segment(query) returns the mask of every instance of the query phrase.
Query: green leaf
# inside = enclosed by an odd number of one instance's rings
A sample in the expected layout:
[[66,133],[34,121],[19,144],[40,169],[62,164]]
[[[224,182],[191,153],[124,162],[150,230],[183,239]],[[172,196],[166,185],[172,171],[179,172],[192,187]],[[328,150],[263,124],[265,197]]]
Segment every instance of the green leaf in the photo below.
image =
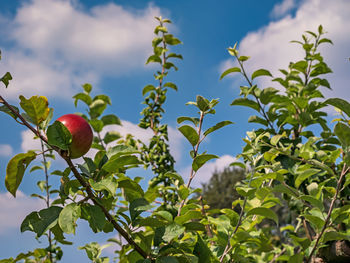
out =
[[306,170],[301,172],[302,173],[298,173],[298,175],[296,179],[295,180],[295,184],[296,188],[300,188],[299,187],[302,183],[304,181],[311,176],[316,174],[321,171],[318,169],[316,169],[310,168]]
[[21,153],[14,156],[9,162],[6,169],[5,185],[8,191],[15,197],[16,197],[16,192],[23,178],[24,174],[25,171],[28,166],[36,157],[36,153],[33,151],[29,151],[26,153]]
[[118,180],[118,187],[123,189],[125,197],[128,202],[131,202],[136,199],[144,197],[144,192],[140,185],[134,181],[129,178],[123,178]]
[[298,253],[293,255],[289,258],[288,263],[302,263],[303,261],[303,255],[300,253]]
[[86,93],[87,91],[88,95],[90,93],[92,89],[92,85],[88,83],[86,83],[82,85],[83,88]]
[[92,102],[92,99],[88,94],[84,93],[79,93],[75,95],[72,97],[76,100],[74,100],[75,107],[77,107],[78,100],[81,100],[82,101],[89,106]]
[[165,43],[169,45],[177,45],[183,43],[180,40],[172,36],[174,35],[170,34],[166,34],[164,37]]
[[153,90],[157,90],[156,89],[153,85],[148,85],[144,87],[142,91],[142,95],[145,96],[145,94],[146,94],[151,91]]
[[75,203],[71,203],[71,204],[66,205],[60,213],[58,220],[58,223],[63,232],[70,234],[72,233],[75,234],[75,230],[77,225],[76,223],[77,219],[81,216],[81,209],[79,205]]
[[177,123],[179,124],[185,121],[189,121],[192,122],[196,127],[199,123],[199,118],[191,117],[182,116],[177,118]]
[[[1,111],[9,115],[15,119],[19,118],[7,107],[8,106],[3,105],[1,106],[0,107],[0,111]],[[15,106],[11,105],[14,110],[18,113],[19,113],[19,109]]]
[[248,56],[240,56],[238,59],[238,60],[243,62],[248,60],[250,57]]
[[156,211],[158,212],[154,212],[153,215],[159,216],[164,219],[168,221],[169,222],[173,222],[173,217],[171,213],[167,211]]
[[125,155],[129,155],[134,153],[138,153],[138,152],[135,148],[125,145],[116,145],[116,146],[109,148],[107,152],[107,157],[110,158],[117,158],[120,156]]
[[263,216],[265,217],[274,220],[278,225],[278,217],[276,213],[270,209],[265,207],[257,207],[248,211],[247,216],[254,215],[258,215]]
[[174,83],[168,82],[164,84],[163,87],[168,87],[174,89],[176,91],[179,89],[177,87]]
[[315,198],[315,197],[308,195],[302,195],[304,196],[300,196],[299,198],[306,201],[312,205],[312,206],[316,207],[321,211],[325,210],[324,209],[323,202],[320,200]]
[[104,126],[103,121],[98,119],[93,119],[89,121],[90,124],[95,132],[101,132]]
[[182,60],[183,58],[181,54],[171,53],[166,56],[167,60],[169,58],[177,58]]
[[178,237],[185,232],[185,227],[183,226],[181,226],[175,223],[171,223],[173,224],[168,225],[165,227],[165,231],[163,237],[162,237],[165,242],[169,242],[173,240],[173,239]]
[[278,134],[272,137],[270,142],[271,142],[272,145],[276,146],[281,138],[285,138],[286,136],[285,132],[282,134]]
[[271,87],[263,89],[259,97],[260,100],[262,104],[266,105],[271,102],[272,99],[278,91],[277,89]]
[[121,125],[121,121],[120,120],[117,116],[113,114],[108,114],[110,115],[106,115],[101,118],[102,122],[103,122],[104,126],[111,125]]
[[209,128],[202,134],[205,136],[206,136],[212,132],[213,132],[223,127],[234,123],[230,121],[222,121]]
[[201,219],[202,217],[202,213],[199,211],[193,210],[189,210],[184,214],[180,216],[175,217],[174,222],[180,225],[182,225],[187,222],[191,221],[193,219]]
[[167,62],[163,64],[163,67],[166,69],[174,68],[177,72],[178,68],[173,64],[175,63]]
[[256,78],[256,77],[263,76],[268,76],[272,77],[272,75],[268,70],[264,69],[258,69],[260,70],[256,70],[252,75],[251,78],[252,80]]
[[136,157],[138,156],[130,155],[126,155],[122,156],[113,156],[103,165],[102,169],[108,172],[115,172],[119,170],[120,169],[124,169],[128,167],[129,166],[137,166],[143,163]]
[[299,61],[295,63],[291,64],[291,68],[298,70],[299,72],[306,73],[307,68],[308,66],[308,62],[304,60],[300,60],[302,61]]
[[111,131],[106,133],[103,139],[103,141],[107,144],[114,141],[119,139],[122,138],[122,137],[119,132],[113,131]]
[[254,109],[259,112],[260,108],[258,103],[247,98],[238,98],[234,100],[231,104],[231,106],[234,105],[244,106],[249,107],[253,109]]
[[172,256],[165,256],[163,257],[157,258],[156,263],[179,263],[179,261],[177,260],[178,259]]
[[315,77],[319,75],[330,73],[332,73],[332,70],[328,67],[326,63],[322,62],[319,62],[319,63],[312,66],[313,69],[310,74],[311,77]]
[[197,241],[194,248],[193,253],[195,255],[198,257],[198,262],[203,263],[211,263],[212,261],[211,259],[212,255],[211,251],[208,246],[203,240],[199,234],[197,234]]
[[131,220],[133,221],[143,212],[151,209],[152,207],[146,199],[142,198],[138,198],[138,199],[133,200],[130,204],[129,208]]
[[226,75],[237,72],[241,72],[241,69],[237,67],[234,67],[230,68],[223,72],[221,76],[220,75],[220,80],[226,76]]
[[54,123],[47,128],[47,132],[48,144],[56,146],[63,150],[68,150],[70,145],[72,141],[72,136],[71,134],[64,124],[63,124],[59,121],[55,121]]
[[238,162],[233,162],[228,166],[237,166],[245,170],[246,170],[246,167],[244,163]]
[[188,188],[184,185],[180,185],[180,186],[177,190],[178,193],[180,198],[182,199],[180,200],[184,200],[187,199],[188,195],[189,197],[190,192],[189,188]]
[[159,56],[155,55],[152,55],[147,59],[146,64],[153,63],[160,63],[161,65],[162,61],[161,58]]
[[324,219],[319,216],[318,216],[307,214],[302,215],[304,216],[307,221],[314,225],[317,229],[321,230],[324,225],[325,222]]
[[90,227],[95,233],[99,232],[103,230],[105,225],[107,222],[104,214],[100,207],[91,205],[89,204],[84,204],[81,208],[81,217],[89,222]]
[[193,170],[196,171],[201,167],[208,161],[215,158],[218,158],[218,156],[211,154],[203,154],[196,156],[193,161],[192,166]]
[[51,206],[51,207],[44,209],[43,209],[38,212],[33,212],[26,217],[22,223],[20,228],[21,232],[30,231],[34,232],[38,235],[36,236],[39,237],[45,233],[46,231],[55,226],[59,217],[59,215],[63,208],[55,206]]
[[99,117],[103,112],[106,108],[107,107],[107,103],[104,100],[100,99],[96,99],[98,100],[94,100],[89,106],[89,110],[90,109],[89,113],[92,119]]
[[153,39],[152,42],[152,47],[155,48],[162,42],[163,38],[161,37],[157,37]]
[[268,122],[264,119],[255,115],[251,115],[248,119],[248,122],[251,123],[257,123],[261,124],[265,126],[268,126]]
[[200,111],[204,112],[208,110],[209,110],[209,101],[203,97],[199,95],[196,96],[196,101],[197,105],[200,110]]
[[137,221],[137,224],[140,226],[144,226],[144,227],[148,226],[154,228],[160,227],[165,225],[166,224],[162,221],[156,218],[148,217],[144,218],[142,218]]
[[50,110],[48,107],[48,101],[46,97],[42,96],[33,96],[29,99],[26,99],[24,96],[20,95],[20,100],[21,100],[20,104],[22,108],[25,112],[28,115],[35,125],[39,125],[41,122],[45,121],[48,116],[50,112]]
[[111,105],[111,101],[110,97],[104,94],[98,94],[100,95],[96,95],[93,99],[93,102],[97,100],[101,100],[110,105]]
[[334,132],[339,139],[341,143],[343,148],[347,151],[350,146],[350,127],[347,125],[341,122],[339,122],[335,125]]
[[166,27],[162,26],[157,26],[154,31],[155,34],[159,34],[157,33],[160,32],[167,33],[168,31]]
[[4,83],[5,87],[7,88],[9,84],[9,81],[12,80],[12,75],[8,72],[6,72],[4,76],[0,79],[0,81]]
[[198,135],[196,130],[192,127],[188,125],[184,125],[178,128],[178,129],[186,138],[191,144],[193,146],[194,146],[198,143],[199,139],[199,135]]
[[116,179],[112,176],[110,176],[108,177],[103,179],[97,182],[96,182],[92,179],[89,180],[89,182],[94,190],[100,192],[104,190],[110,193],[112,195],[110,196],[115,196],[117,191],[118,183]]
[[320,44],[323,43],[328,43],[333,44],[333,43],[330,39],[326,38],[321,38],[323,39],[320,39],[318,43]]
[[328,231],[330,232],[326,232],[323,237],[323,241],[324,243],[329,241],[336,240],[350,240],[349,235],[346,235],[346,234],[335,231]]

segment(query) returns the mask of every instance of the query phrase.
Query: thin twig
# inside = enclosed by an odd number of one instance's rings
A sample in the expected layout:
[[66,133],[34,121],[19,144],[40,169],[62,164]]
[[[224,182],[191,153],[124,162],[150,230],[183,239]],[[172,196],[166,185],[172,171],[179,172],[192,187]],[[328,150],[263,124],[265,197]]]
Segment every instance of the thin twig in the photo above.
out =
[[[49,183],[49,179],[47,166],[47,162],[45,154],[45,150],[43,140],[40,139],[41,145],[42,154],[44,166],[45,179],[46,197],[46,205],[48,209],[50,206],[50,200]],[[49,230],[48,233],[49,251],[48,253],[50,261],[51,262],[53,262],[52,253],[51,254],[52,245],[51,230]],[[39,129],[37,132],[39,133]]]
[[337,186],[336,191],[332,199],[328,212],[327,216],[322,229],[320,233],[317,237],[315,244],[306,262],[307,263],[309,263],[312,258],[323,235],[328,226],[334,207],[336,201],[338,196],[343,179],[345,175],[349,170],[349,166],[348,168],[346,168],[346,164],[344,164],[343,167],[340,177],[337,183]]
[[[193,159],[197,156],[199,148],[199,146],[201,142],[200,137],[201,137],[201,133],[203,121],[205,114],[201,110],[200,115],[199,124],[197,132],[199,140],[198,141],[194,149],[193,158]],[[186,186],[188,188],[190,187],[191,183],[194,178],[196,174],[196,173],[191,165],[191,167],[190,176]],[[178,212],[178,216],[180,216],[183,205],[184,206],[187,199],[184,199],[180,204],[180,206]]]
[[[256,101],[257,102],[263,116],[272,130],[276,132],[273,126],[273,125],[267,115],[259,100],[254,91],[253,92],[253,96],[255,97]],[[253,83],[252,82],[249,78],[244,68],[242,61],[240,61],[237,54],[235,52],[235,56],[239,64],[241,69],[242,69],[242,74],[247,81],[250,87],[253,87]]]

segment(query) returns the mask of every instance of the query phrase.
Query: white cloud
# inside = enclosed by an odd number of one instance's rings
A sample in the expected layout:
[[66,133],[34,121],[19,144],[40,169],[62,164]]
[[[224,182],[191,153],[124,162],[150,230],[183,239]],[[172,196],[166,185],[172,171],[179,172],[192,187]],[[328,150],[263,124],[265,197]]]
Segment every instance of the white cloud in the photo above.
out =
[[111,126],[107,126],[109,130],[109,127],[118,132],[124,137],[129,134],[131,134],[135,136],[135,138],[141,140],[141,141],[146,143],[147,142],[152,138],[153,134],[152,130],[148,129],[143,129],[138,126],[138,125],[128,121],[124,120],[122,120],[122,126],[116,125]]
[[296,4],[295,1],[296,0],[284,0],[280,3],[275,5],[271,13],[272,16],[275,17],[281,17],[288,13],[288,12],[294,8]]
[[21,137],[22,141],[21,145],[21,149],[23,152],[27,152],[29,150],[41,150],[41,144],[39,139],[34,139],[34,135],[32,131],[28,130],[26,130],[21,132]]
[[[234,157],[229,155],[224,155],[214,161],[209,161],[198,170],[191,184],[192,187],[201,187],[201,184],[204,183],[208,182],[211,177],[215,171],[221,172],[223,169],[227,167],[233,162],[237,161],[238,160]],[[186,184],[188,180],[190,175],[191,167],[188,167],[179,172],[185,180]]]
[[0,19],[0,27],[4,26],[10,35],[8,41],[12,41],[13,45],[8,49],[3,48],[4,59],[0,65],[0,71],[10,71],[14,78],[6,92],[6,96],[13,99],[20,93],[28,96],[37,94],[65,98],[71,96],[81,83],[90,82],[95,85],[103,75],[117,75],[124,74],[134,68],[143,68],[146,58],[151,52],[151,41],[153,37],[153,29],[156,24],[154,17],[160,14],[159,8],[152,5],[143,10],[136,10],[126,9],[114,3],[99,5],[87,10],[79,6],[72,0],[32,0],[22,5],[17,11],[15,18],[9,23],[4,19]]
[[12,155],[13,153],[13,149],[11,145],[5,144],[0,144],[0,156],[8,157]]
[[44,208],[44,203],[38,199],[35,199],[25,195],[21,191],[17,191],[16,198],[15,198],[9,193],[0,193],[0,208],[1,206],[0,215],[0,235],[8,231],[12,231],[14,227],[15,228],[19,228],[19,227],[26,216],[33,211],[37,211]]
[[[350,6],[350,2],[346,0],[335,0],[331,1],[323,0],[308,0],[302,2],[298,7],[294,17],[288,15],[277,21],[271,22],[267,25],[254,32],[248,33],[241,41],[239,46],[240,54],[252,56],[247,63],[248,72],[261,68],[267,68],[276,76],[280,75],[277,69],[287,68],[290,61],[296,61],[303,58],[303,53],[299,45],[290,43],[291,40],[300,40],[303,33],[307,30],[316,31],[321,23],[328,33],[325,37],[332,39],[334,46],[323,44],[321,51],[324,56],[326,61],[334,72],[327,77],[331,84],[333,91],[323,89],[324,93],[327,97],[341,97],[345,99],[350,99],[350,93],[348,92],[350,80],[350,64],[347,58],[350,56],[349,50],[350,42],[350,18],[349,14]],[[220,68],[221,72],[232,64],[231,59],[222,63]],[[261,83],[267,84],[265,81]]]

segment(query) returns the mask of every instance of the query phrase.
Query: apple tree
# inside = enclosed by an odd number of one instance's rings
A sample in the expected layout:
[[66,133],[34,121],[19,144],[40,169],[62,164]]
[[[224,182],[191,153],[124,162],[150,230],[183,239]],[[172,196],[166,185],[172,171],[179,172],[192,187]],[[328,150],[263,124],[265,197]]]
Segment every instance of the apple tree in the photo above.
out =
[[[156,63],[160,68],[155,72],[153,82],[145,86],[142,91],[145,106],[139,126],[152,131],[153,135],[149,142],[142,142],[131,134],[124,137],[109,128],[122,123],[115,114],[104,114],[111,101],[110,97],[104,94],[93,95],[93,87],[85,83],[81,92],[73,96],[74,103],[87,108],[86,114],[79,114],[93,129],[92,145],[93,156],[85,156],[77,161],[71,160],[85,153],[73,154],[79,147],[74,144],[75,132],[61,121],[52,122],[53,111],[45,97],[37,95],[30,98],[20,96],[19,106],[12,105],[0,94],[0,110],[19,124],[27,127],[41,144],[40,151],[33,150],[15,155],[7,165],[5,183],[7,190],[15,197],[24,175],[39,169],[45,178],[37,184],[42,194],[32,194],[37,198],[44,200],[46,207],[39,211],[34,211],[25,218],[20,227],[21,231],[32,231],[37,237],[46,236],[48,245],[0,262],[59,262],[64,252],[60,246],[70,244],[67,238],[76,232],[78,218],[87,221],[93,232],[117,233],[119,237],[108,241],[116,246],[115,259],[119,262],[144,263],[275,262],[349,262],[349,196],[350,138],[350,103],[338,98],[324,99],[322,89],[331,87],[324,75],[332,72],[319,51],[319,45],[333,42],[325,37],[322,26],[315,32],[307,31],[297,43],[305,51],[304,59],[290,63],[287,69],[280,70],[284,77],[274,77],[266,68],[247,73],[245,63],[250,57],[240,54],[236,46],[227,49],[237,65],[222,72],[221,79],[229,74],[239,74],[247,83],[240,87],[240,97],[233,100],[231,105],[247,107],[256,112],[247,121],[257,124],[256,129],[249,131],[244,139],[245,146],[237,157],[241,161],[230,164],[245,170],[246,178],[234,186],[239,198],[233,201],[232,208],[214,209],[207,204],[201,190],[192,187],[192,182],[204,164],[218,156],[205,150],[201,145],[208,135],[233,123],[228,120],[219,120],[214,126],[208,127],[205,120],[215,117],[215,106],[219,103],[219,99],[208,99],[199,95],[187,105],[196,109],[197,116],[178,116],[179,131],[192,147],[189,155],[192,160],[192,167],[187,182],[174,168],[175,161],[170,152],[167,125],[162,122],[168,90],[178,90],[175,83],[167,81],[168,74],[177,69],[175,61],[183,56],[172,51],[172,47],[182,42],[167,31],[170,20],[157,17],[158,25],[154,30],[153,51],[146,63]],[[81,247],[92,262],[109,262],[108,257],[101,257],[101,251],[106,247],[93,242]],[[147,187],[141,187],[141,177],[129,177],[129,170],[144,166],[154,173]],[[335,106],[340,114],[333,126],[327,117],[326,106]],[[59,170],[50,171],[50,164],[61,157],[67,165]],[[11,74],[7,72],[0,80],[6,88],[10,88]],[[256,80],[263,77],[271,79],[271,87],[262,87]],[[59,176],[60,185],[50,185],[50,178]]]

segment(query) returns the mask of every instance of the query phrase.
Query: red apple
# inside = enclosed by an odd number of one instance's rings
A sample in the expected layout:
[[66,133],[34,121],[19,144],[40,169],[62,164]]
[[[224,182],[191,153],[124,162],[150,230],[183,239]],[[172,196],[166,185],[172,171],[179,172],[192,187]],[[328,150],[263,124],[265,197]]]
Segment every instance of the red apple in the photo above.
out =
[[88,152],[91,146],[93,138],[93,133],[91,128],[89,124],[85,119],[78,115],[74,114],[66,114],[56,120],[59,121],[69,130],[72,135],[72,142],[69,148],[69,156],[73,159],[78,158],[82,156]]

